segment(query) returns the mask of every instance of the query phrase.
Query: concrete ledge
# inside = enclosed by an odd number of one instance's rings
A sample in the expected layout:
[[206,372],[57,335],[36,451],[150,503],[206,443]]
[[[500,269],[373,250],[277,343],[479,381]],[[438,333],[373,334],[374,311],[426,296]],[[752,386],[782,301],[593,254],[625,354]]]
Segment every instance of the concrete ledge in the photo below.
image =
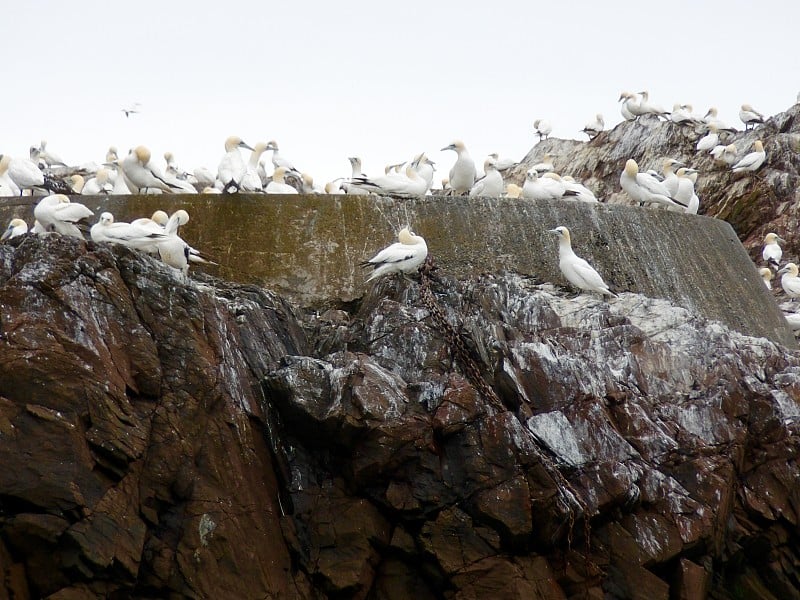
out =
[[[192,218],[181,234],[188,242],[215,257],[222,267],[205,270],[227,279],[261,285],[290,296],[303,305],[316,306],[339,300],[348,301],[363,295],[365,272],[357,265],[393,240],[398,226],[407,223],[427,241],[429,250],[442,272],[458,277],[488,272],[514,271],[565,286],[557,265],[557,241],[547,230],[563,224],[571,230],[574,250],[596,267],[614,291],[629,291],[666,299],[747,335],[762,336],[793,348],[797,345],[772,295],[766,290],[751,260],[728,223],[712,218],[615,205],[591,205],[569,201],[533,202],[524,200],[429,197],[414,199],[373,198],[360,196],[164,195],[75,197],[98,214],[107,209],[121,222],[149,215],[155,210],[185,208]],[[0,218],[4,224],[17,215],[32,224],[33,199],[0,199]]]

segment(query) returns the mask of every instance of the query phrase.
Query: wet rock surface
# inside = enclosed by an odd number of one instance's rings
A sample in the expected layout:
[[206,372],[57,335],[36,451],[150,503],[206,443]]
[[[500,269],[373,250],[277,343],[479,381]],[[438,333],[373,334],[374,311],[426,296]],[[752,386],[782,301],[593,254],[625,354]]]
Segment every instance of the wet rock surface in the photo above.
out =
[[269,290],[202,277],[183,283],[168,267],[132,251],[49,236],[27,236],[0,248],[0,597],[107,598],[545,598],[800,598],[798,523],[800,511],[800,355],[767,339],[746,336],[668,301],[625,292],[609,303],[516,274],[495,273],[457,281],[445,275],[379,281],[359,300],[318,312],[302,311]]

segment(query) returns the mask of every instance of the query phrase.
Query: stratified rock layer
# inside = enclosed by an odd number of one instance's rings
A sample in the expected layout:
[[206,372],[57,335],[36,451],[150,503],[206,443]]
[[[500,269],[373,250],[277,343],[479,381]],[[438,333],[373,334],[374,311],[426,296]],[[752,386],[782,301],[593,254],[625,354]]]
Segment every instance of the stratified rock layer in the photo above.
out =
[[747,337],[666,300],[625,292],[608,303],[512,274],[477,275],[459,282],[433,273],[418,281],[385,279],[372,286],[362,300],[307,315],[267,290],[206,279],[185,283],[167,267],[132,251],[59,238],[30,236],[0,246],[0,586],[0,597],[105,598],[526,598],[798,598],[800,356],[764,338]]

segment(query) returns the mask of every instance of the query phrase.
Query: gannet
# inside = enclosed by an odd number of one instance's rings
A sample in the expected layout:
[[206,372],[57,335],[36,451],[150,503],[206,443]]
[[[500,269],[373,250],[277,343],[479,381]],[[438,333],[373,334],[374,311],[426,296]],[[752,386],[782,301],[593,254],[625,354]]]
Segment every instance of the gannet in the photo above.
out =
[[611,292],[599,273],[585,260],[575,254],[571,246],[570,232],[566,227],[560,226],[550,231],[559,237],[559,267],[565,278],[574,286],[580,289],[616,297],[615,293]]
[[238,148],[254,149],[237,136],[231,136],[226,139],[224,146],[225,152],[218,166],[218,171],[217,178],[223,185],[222,191],[226,193],[239,192],[241,182],[246,172],[246,165]]
[[246,167],[246,171],[240,183],[240,191],[249,192],[263,192],[263,187],[261,179],[258,173],[258,165],[262,154],[267,148],[267,143],[259,142],[254,145]]
[[67,184],[74,194],[80,195],[85,185],[85,180],[83,176],[79,174],[75,173],[71,175],[67,178],[68,183]]
[[552,127],[548,120],[540,119],[536,119],[533,124],[540,141],[548,137],[552,131]]
[[779,243],[785,243],[785,241],[776,234],[771,232],[766,234],[762,251],[762,258],[767,264],[776,268],[779,268],[783,253]]
[[640,109],[640,101],[638,95],[624,91],[620,93],[619,102],[621,102],[620,112],[625,120],[635,120],[639,115],[643,114]]
[[200,252],[185,242],[177,233],[177,228],[189,222],[189,215],[185,210],[181,209],[172,214],[165,224],[164,231],[166,237],[156,241],[157,251],[162,261],[172,267],[181,271],[185,279],[188,274],[189,263],[218,264],[211,261]]
[[119,164],[127,186],[132,192],[145,193],[152,189],[157,189],[169,193],[181,188],[174,183],[168,180],[163,172],[151,162],[151,153],[147,147],[140,145],[131,151]]
[[721,144],[714,147],[710,152],[715,161],[725,164],[729,166],[736,162],[737,150],[736,146],[733,143],[726,146]]
[[495,160],[495,166],[498,171],[503,172],[510,168],[515,167],[518,163],[512,159],[506,157],[500,158],[498,153],[491,153],[487,155]]
[[118,159],[117,147],[110,146],[106,152],[106,156],[105,163],[115,163]]
[[336,181],[326,182],[324,189],[325,193],[331,195],[341,195],[347,193],[341,188],[342,183],[337,180]]
[[280,166],[274,169],[272,179],[265,188],[265,192],[269,194],[298,194],[298,191],[292,186],[285,182],[285,176],[288,170],[285,166]]
[[719,144],[719,137],[717,125],[712,124],[708,126],[709,132],[697,141],[696,147],[697,151],[709,151]]
[[552,155],[549,153],[545,153],[540,162],[536,163],[530,168],[538,173],[537,174],[541,175],[545,173],[554,171],[554,164],[552,158],[556,155]]
[[366,281],[368,282],[383,275],[394,273],[412,273],[425,261],[428,251],[426,243],[423,237],[414,234],[407,226],[398,232],[398,242],[394,243],[377,253],[373,258],[361,263],[361,266],[371,266],[375,268]]
[[566,188],[566,192],[564,198],[573,199],[588,203],[597,203],[598,200],[592,191],[582,184],[577,182],[570,176],[565,176],[561,178]]
[[94,213],[81,203],[72,203],[66,195],[60,194],[55,194],[44,197],[40,200],[34,209],[34,216],[44,231],[54,231],[61,234],[84,239],[83,235],[75,224],[83,219],[93,216]]
[[[529,169],[526,174],[526,179],[523,186],[523,198],[533,200],[553,200],[562,198],[567,188],[557,175],[548,173],[544,176],[540,178],[534,169]],[[547,175],[555,175],[555,177],[547,177]]]
[[587,123],[582,130],[582,132],[586,133],[590,139],[593,139],[603,131],[605,126],[604,121],[602,114],[598,113],[595,118],[595,120]]
[[485,197],[498,198],[502,195],[503,189],[503,178],[496,166],[496,160],[489,156],[484,162],[484,170],[485,174],[483,178],[475,182],[469,193],[469,197]]
[[794,332],[800,331],[800,314],[796,313],[783,313],[787,323]]
[[360,157],[349,157],[348,160],[351,166],[351,175],[350,180],[342,183],[339,187],[344,190],[347,194],[354,195],[368,195],[370,192],[357,186],[351,186],[350,183],[354,180],[366,177],[362,171],[362,163]]
[[435,170],[435,164],[424,152],[415,156],[411,163],[414,169],[417,173],[426,183],[424,194],[427,195],[431,188]]
[[197,184],[201,188],[208,186],[213,186],[216,180],[214,175],[210,169],[201,166],[194,169],[192,173],[193,177]]
[[279,150],[277,142],[274,139],[268,142],[266,150],[272,150],[272,161],[274,168],[283,167],[285,168],[285,172],[299,172],[290,161],[286,159],[279,154]]
[[8,174],[8,167],[11,162],[11,156],[0,154],[0,184],[3,188],[3,196],[16,196],[21,195],[21,191]]
[[740,119],[745,125],[745,130],[754,129],[756,124],[763,124],[765,120],[764,115],[753,109],[751,105],[747,104],[742,104],[739,114]]
[[752,172],[758,170],[764,162],[766,158],[766,154],[761,141],[757,139],[754,143],[755,150],[749,153],[731,167],[734,173],[743,172]]
[[669,120],[679,125],[690,124],[696,124],[700,122],[698,118],[692,114],[692,106],[689,104],[685,104],[675,103],[669,116]]
[[685,211],[688,214],[697,214],[699,210],[700,200],[696,192],[695,186],[697,181],[698,173],[695,169],[686,169],[685,174],[692,182],[692,194]]
[[167,234],[159,227],[147,227],[121,222],[114,222],[114,216],[109,212],[102,212],[99,222],[91,227],[90,234],[93,241],[97,243],[108,242],[122,245],[135,249],[145,249],[152,248],[153,244],[166,238]]
[[666,158],[663,162],[662,169],[662,173],[663,177],[661,182],[666,189],[669,197],[674,199],[678,188],[678,179],[674,169],[676,166],[681,165],[680,161],[670,158]]
[[477,174],[475,165],[466,148],[462,141],[458,140],[441,149],[442,151],[451,150],[457,152],[457,159],[449,173],[449,184],[454,193],[460,195],[468,193],[474,184]]
[[28,231],[28,227],[25,221],[18,218],[13,218],[10,222],[7,228],[0,239],[0,241],[14,238],[26,234]]
[[373,178],[362,177],[351,181],[350,186],[355,186],[377,194],[389,195],[406,197],[423,196],[426,194],[428,187],[428,182],[420,176],[413,165],[408,165],[405,171],[405,175],[401,177],[394,175],[386,175]]
[[716,107],[710,107],[703,119],[707,125],[714,125],[720,130],[730,130],[727,124],[717,117],[718,111]]
[[110,173],[106,167],[100,167],[96,172],[94,177],[85,182],[81,194],[84,195],[110,194],[113,190],[113,185],[109,180]]
[[44,175],[38,167],[36,163],[26,158],[11,158],[7,168],[8,177],[13,181],[20,191],[20,196],[27,189],[32,191],[35,188],[43,188],[45,183],[44,179]]
[[[696,196],[694,186],[694,182],[690,176],[686,167],[680,167],[675,175],[675,190],[670,196],[678,203],[685,206],[685,209],[681,209],[688,213],[691,209],[696,214],[695,204],[694,200]],[[699,197],[696,202],[699,208]]]
[[640,92],[641,99],[639,105],[639,110],[644,114],[652,114],[658,116],[665,116],[669,114],[664,108],[649,101],[649,92],[646,90]]
[[136,102],[129,106],[120,110],[125,114],[126,119],[132,114],[136,114],[140,112],[141,104],[142,103]]
[[785,293],[792,299],[794,299],[800,296],[800,277],[798,277],[798,266],[794,263],[790,262],[778,271],[778,274],[782,274],[781,281],[781,285]]
[[629,159],[626,163],[625,167],[620,177],[620,183],[623,190],[634,200],[641,204],[650,203],[658,204],[669,207],[674,207],[678,205],[669,195],[668,191],[663,184],[647,173],[640,173],[638,169],[638,165],[635,160]]
[[506,187],[505,196],[508,198],[515,198],[513,199],[521,198],[523,193],[523,188],[513,183],[509,183]]
[[763,267],[758,270],[763,282],[767,289],[772,290],[772,286],[771,281],[773,278],[773,273],[771,269],[767,267]]

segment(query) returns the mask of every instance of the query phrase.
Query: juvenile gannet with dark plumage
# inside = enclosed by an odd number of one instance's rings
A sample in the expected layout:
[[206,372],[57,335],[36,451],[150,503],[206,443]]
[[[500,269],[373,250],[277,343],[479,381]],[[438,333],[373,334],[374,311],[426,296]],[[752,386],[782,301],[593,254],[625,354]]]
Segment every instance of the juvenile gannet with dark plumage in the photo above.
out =
[[470,197],[486,197],[497,198],[501,196],[503,191],[503,178],[497,168],[495,159],[490,156],[484,161],[484,177],[475,183],[469,193]]
[[28,231],[28,227],[25,221],[18,218],[13,218],[10,222],[7,228],[0,239],[0,241],[14,238],[26,234]]
[[658,204],[669,207],[673,207],[680,206],[669,195],[669,193],[662,183],[647,173],[640,173],[638,166],[635,160],[629,159],[626,163],[625,167],[620,177],[620,183],[622,188],[633,200],[643,204]]
[[285,176],[288,171],[287,167],[281,166],[274,169],[271,181],[266,185],[265,192],[268,194],[299,194],[296,188],[285,182]]
[[372,258],[361,263],[361,266],[373,266],[374,270],[367,279],[367,282],[384,275],[394,273],[412,273],[425,261],[428,251],[426,243],[423,237],[414,234],[407,226],[398,232],[398,242],[394,243],[380,251]]
[[467,194],[474,184],[477,173],[475,165],[465,145],[462,141],[458,140],[441,149],[441,151],[452,150],[457,153],[457,159],[449,173],[449,184],[454,193],[458,195]]
[[766,234],[762,251],[762,258],[767,264],[776,268],[779,268],[782,257],[782,250],[779,243],[785,243],[785,241],[776,234],[772,232]]
[[616,293],[612,293],[597,271],[585,260],[577,256],[571,246],[571,239],[569,230],[564,225],[548,231],[559,236],[559,266],[563,275],[571,284],[580,289],[616,297]]
[[66,195],[60,194],[55,194],[44,197],[40,200],[34,209],[34,217],[44,232],[54,231],[63,235],[67,235],[81,239],[85,238],[76,225],[76,223],[95,214],[81,203],[72,203]]
[[239,192],[241,182],[247,170],[246,165],[241,155],[239,148],[254,149],[237,136],[231,136],[226,139],[224,146],[225,152],[218,166],[217,180],[222,183],[222,192],[227,193]]
[[536,119],[533,125],[535,129],[540,141],[548,137],[552,131],[552,127],[549,121],[542,119]]
[[773,278],[773,273],[771,269],[767,267],[761,267],[758,271],[767,289],[772,290],[772,286],[771,281]]
[[732,166],[732,170],[734,173],[745,172],[752,172],[758,170],[763,164],[766,158],[766,154],[762,143],[759,139],[754,142],[754,151],[749,153]]
[[790,262],[778,271],[778,274],[782,274],[781,285],[785,293],[793,300],[799,296],[800,296],[800,277],[798,277],[798,268],[796,264]]
[[754,129],[756,124],[763,124],[765,120],[764,115],[757,111],[749,104],[742,104],[739,113],[740,120],[745,124],[745,130]]

